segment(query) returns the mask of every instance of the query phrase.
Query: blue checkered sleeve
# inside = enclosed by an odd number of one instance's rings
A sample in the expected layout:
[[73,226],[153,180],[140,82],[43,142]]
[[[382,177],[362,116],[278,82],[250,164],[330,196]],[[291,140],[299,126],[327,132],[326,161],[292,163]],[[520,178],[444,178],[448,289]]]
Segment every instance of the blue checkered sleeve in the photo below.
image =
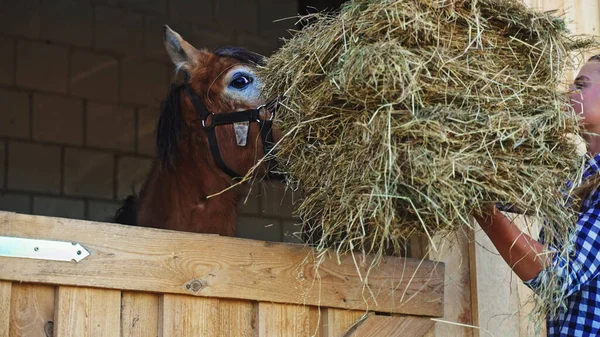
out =
[[[550,266],[544,270],[533,279],[524,283],[535,291],[544,284],[546,279],[550,277],[558,277],[562,285],[562,292],[565,298],[577,292],[592,279],[597,276],[600,265],[600,195],[600,191],[597,190],[588,198],[580,215],[578,220],[576,229],[573,233],[568,246],[568,256],[555,254]],[[550,250],[558,250],[554,247],[550,246]]]
[[[578,221],[566,243],[559,243],[560,246],[550,244],[550,250],[562,251],[566,244],[568,254],[564,255],[555,254],[549,266],[531,280],[524,283],[534,291],[540,290],[549,282],[550,278],[555,278],[562,290],[562,297],[566,299],[565,306],[560,309],[557,315],[547,318],[547,337],[600,336],[600,280],[598,276],[600,264],[600,188],[597,188],[585,201],[579,213]],[[588,160],[583,176],[584,181],[595,174],[600,174],[600,154],[596,154]],[[543,237],[543,228],[540,237]],[[566,185],[571,186],[570,182]]]
[[[550,277],[556,277],[562,289],[562,294],[566,299],[566,306],[556,317],[548,317],[547,324],[547,337],[595,336],[600,335],[600,280],[598,276],[600,264],[600,191],[595,191],[586,201],[580,213],[578,221],[569,241],[567,256],[555,255],[550,266],[541,272],[533,279],[524,283],[535,291],[542,288]],[[550,250],[558,250],[558,248],[550,246]]]

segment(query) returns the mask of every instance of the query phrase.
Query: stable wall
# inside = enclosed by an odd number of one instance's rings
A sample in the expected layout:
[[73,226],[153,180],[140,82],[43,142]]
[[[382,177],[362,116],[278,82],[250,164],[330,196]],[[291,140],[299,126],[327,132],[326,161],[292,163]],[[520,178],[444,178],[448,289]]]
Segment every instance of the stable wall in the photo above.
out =
[[[226,44],[241,46],[268,56],[280,45],[280,37],[286,36],[295,21],[272,22],[298,14],[297,0],[217,0],[203,1],[169,0],[20,0],[0,1],[0,209],[22,213],[104,221],[110,221],[121,199],[140,187],[154,154],[154,131],[160,100],[166,95],[174,69],[164,50],[162,24],[168,24],[196,47],[214,48]],[[239,236],[276,241],[292,240],[294,219],[291,214],[291,194],[284,195],[281,183],[256,186],[247,204],[241,206]]]

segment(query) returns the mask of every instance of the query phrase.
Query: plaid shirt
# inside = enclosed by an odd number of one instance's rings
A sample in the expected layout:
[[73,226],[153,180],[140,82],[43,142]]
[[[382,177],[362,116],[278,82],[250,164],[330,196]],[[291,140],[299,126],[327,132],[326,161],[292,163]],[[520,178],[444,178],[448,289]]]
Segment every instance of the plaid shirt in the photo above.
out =
[[[562,336],[600,336],[600,280],[598,276],[600,264],[600,189],[596,189],[584,202],[578,220],[576,230],[573,234],[570,246],[569,259],[562,258],[556,255],[549,268],[541,272],[534,278],[524,283],[534,291],[543,285],[545,279],[552,274],[562,279],[562,291],[566,298],[566,310],[561,311],[557,317],[547,317],[547,337]],[[588,161],[583,177],[585,179],[600,171],[600,153],[596,155]],[[560,249],[560,247],[550,247],[550,249]]]

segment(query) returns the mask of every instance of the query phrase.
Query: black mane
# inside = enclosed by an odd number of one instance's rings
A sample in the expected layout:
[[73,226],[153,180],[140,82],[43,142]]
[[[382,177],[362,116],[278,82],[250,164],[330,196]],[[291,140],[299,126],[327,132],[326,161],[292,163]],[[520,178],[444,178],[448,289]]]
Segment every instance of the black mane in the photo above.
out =
[[252,52],[240,47],[224,46],[213,51],[213,53],[219,56],[230,57],[234,58],[243,63],[249,64],[264,65],[265,57],[257,53]]
[[183,115],[181,112],[180,96],[184,88],[184,84],[172,84],[166,98],[161,103],[160,115],[156,127],[156,150],[161,166],[168,169],[173,168],[177,159],[177,148],[179,137],[185,125]]

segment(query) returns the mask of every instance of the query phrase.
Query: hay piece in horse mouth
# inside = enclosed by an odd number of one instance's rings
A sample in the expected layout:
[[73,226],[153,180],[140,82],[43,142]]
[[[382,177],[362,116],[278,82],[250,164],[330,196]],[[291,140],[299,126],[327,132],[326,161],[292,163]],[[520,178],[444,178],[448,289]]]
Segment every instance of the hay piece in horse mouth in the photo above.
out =
[[574,222],[575,211],[566,208],[562,191],[566,181],[579,181],[583,161],[569,135],[580,135],[579,117],[575,115],[559,85],[569,68],[575,68],[573,55],[597,44],[589,38],[570,36],[561,19],[529,9],[523,4],[514,0],[442,1],[355,0],[348,3],[333,15],[317,14],[304,17],[310,24],[287,41],[259,71],[266,84],[265,97],[277,94],[285,95],[277,122],[286,134],[278,146],[279,165],[288,172],[292,181],[299,183],[305,196],[297,210],[306,230],[320,249],[334,249],[340,253],[356,250],[382,255],[391,246],[398,254],[407,239],[416,233],[435,234],[451,233],[463,226],[471,226],[469,216],[492,203],[507,204],[552,222],[556,225],[545,233],[545,242],[565,239]]

